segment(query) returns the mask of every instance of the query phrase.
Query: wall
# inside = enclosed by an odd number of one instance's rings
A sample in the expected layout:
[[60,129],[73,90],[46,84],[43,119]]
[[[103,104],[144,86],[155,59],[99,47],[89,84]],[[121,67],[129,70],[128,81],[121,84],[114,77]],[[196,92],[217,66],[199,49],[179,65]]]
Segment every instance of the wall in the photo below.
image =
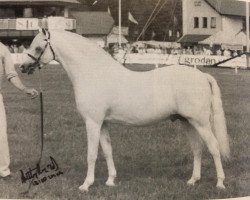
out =
[[[194,34],[211,35],[221,30],[222,28],[222,18],[220,14],[216,11],[208,4],[203,0],[182,0],[183,6],[182,5],[183,17],[183,35],[188,34]],[[208,19],[208,24],[207,28],[202,28],[202,17],[207,17]],[[212,28],[210,27],[211,23],[211,17],[216,17],[216,28]],[[194,17],[199,17],[199,28],[194,28]]]

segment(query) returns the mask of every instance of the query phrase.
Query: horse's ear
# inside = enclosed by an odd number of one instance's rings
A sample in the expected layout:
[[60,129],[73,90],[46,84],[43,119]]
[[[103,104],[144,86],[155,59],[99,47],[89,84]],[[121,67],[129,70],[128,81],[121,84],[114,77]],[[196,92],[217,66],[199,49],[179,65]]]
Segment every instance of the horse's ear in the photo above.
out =
[[43,27],[42,29],[42,33],[46,36],[46,31]]
[[39,32],[42,33],[46,36],[47,35],[47,31],[43,28],[39,27]]
[[38,28],[39,33],[42,33],[42,29],[39,25],[39,30]]

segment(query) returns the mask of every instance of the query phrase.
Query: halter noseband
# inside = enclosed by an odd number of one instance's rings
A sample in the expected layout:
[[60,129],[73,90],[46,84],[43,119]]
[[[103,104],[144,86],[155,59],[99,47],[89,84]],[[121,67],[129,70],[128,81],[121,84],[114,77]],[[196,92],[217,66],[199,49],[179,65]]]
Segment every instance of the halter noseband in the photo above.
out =
[[55,53],[51,45],[50,40],[50,32],[46,32],[48,33],[48,37],[47,39],[43,39],[47,42],[44,48],[38,58],[37,58],[32,55],[28,53],[26,54],[35,61],[33,64],[34,65],[35,65],[39,64],[40,60],[48,46],[49,46],[50,49],[53,55],[53,60],[55,60]]

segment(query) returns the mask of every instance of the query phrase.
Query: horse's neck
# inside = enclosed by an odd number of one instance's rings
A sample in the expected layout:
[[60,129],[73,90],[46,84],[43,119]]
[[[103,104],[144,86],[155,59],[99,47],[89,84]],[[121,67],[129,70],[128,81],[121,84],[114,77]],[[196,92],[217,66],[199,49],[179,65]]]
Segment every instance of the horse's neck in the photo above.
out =
[[110,71],[114,72],[114,74],[118,73],[122,73],[125,69],[122,67],[108,55],[104,52],[96,47],[90,42],[83,38],[78,37],[74,38],[70,35],[66,34],[64,35],[60,35],[54,39],[52,45],[55,49],[57,57],[57,61],[60,62],[68,74],[73,84],[78,80],[85,81],[90,81],[94,80],[99,77],[106,78],[104,77],[108,72],[110,77]]

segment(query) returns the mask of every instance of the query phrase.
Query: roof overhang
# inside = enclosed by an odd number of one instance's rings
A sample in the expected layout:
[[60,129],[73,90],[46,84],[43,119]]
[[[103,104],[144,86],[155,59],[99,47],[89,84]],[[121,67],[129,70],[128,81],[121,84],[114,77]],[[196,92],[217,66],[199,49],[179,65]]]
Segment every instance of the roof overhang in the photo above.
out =
[[81,4],[76,0],[31,0],[33,1],[27,0],[0,0],[0,5],[24,5],[28,6],[35,5],[45,5],[62,6],[68,6],[73,7],[78,6]]
[[93,12],[81,12],[75,11],[70,13],[71,17],[75,18],[77,22],[76,27],[76,32],[81,35],[106,35],[106,36],[110,33],[112,28],[114,24],[114,21],[111,15],[106,12],[99,12],[101,11]]
[[185,35],[184,35],[176,42],[181,43],[197,43],[206,39],[211,35],[207,35],[193,34],[187,34]]
[[27,37],[35,37],[37,35],[38,31],[28,30],[0,30],[0,38],[12,38]]
[[[215,0],[205,0],[208,4],[220,14],[222,15],[237,16],[246,16],[246,4],[247,3],[243,2],[247,0],[219,0],[221,1]],[[246,1],[250,2],[248,0]],[[250,5],[249,6],[250,8]]]

